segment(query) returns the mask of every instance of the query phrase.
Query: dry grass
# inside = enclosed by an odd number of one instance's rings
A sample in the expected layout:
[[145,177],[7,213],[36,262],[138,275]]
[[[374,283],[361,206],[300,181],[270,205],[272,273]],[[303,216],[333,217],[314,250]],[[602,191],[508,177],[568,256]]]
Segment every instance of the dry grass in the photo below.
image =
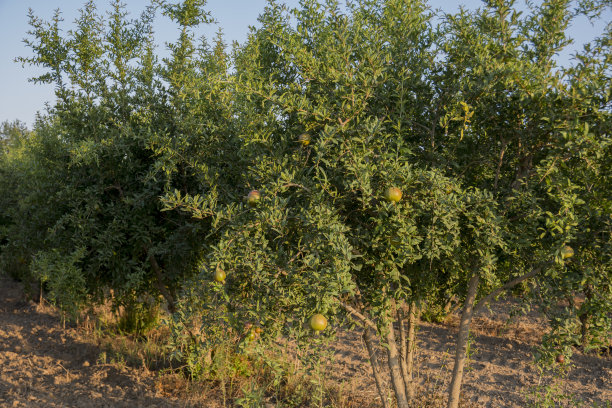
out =
[[[214,361],[207,361],[210,366],[200,378],[190,379],[190,373],[185,365],[170,358],[168,347],[170,332],[166,326],[160,324],[143,334],[136,335],[124,333],[119,329],[125,312],[123,307],[114,309],[108,303],[90,310],[82,316],[77,328],[82,335],[92,339],[98,346],[100,351],[96,364],[115,367],[120,370],[127,367],[138,370],[144,376],[154,377],[155,392],[161,396],[179,399],[189,406],[217,408],[232,406],[257,407],[313,407],[364,408],[377,406],[359,396],[355,388],[322,375],[329,367],[306,367],[299,358],[295,348],[280,340],[264,347],[258,346],[240,350],[235,347],[240,340],[238,335],[228,336],[227,341],[216,349]],[[197,329],[198,325],[194,325],[192,332],[201,335]],[[158,319],[164,317],[160,312]]]

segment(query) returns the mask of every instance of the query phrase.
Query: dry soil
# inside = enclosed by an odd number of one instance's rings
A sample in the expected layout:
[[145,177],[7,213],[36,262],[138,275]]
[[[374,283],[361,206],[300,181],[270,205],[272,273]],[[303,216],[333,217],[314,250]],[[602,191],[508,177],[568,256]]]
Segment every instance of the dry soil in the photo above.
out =
[[[100,360],[101,348],[92,337],[75,328],[63,328],[55,310],[25,300],[21,285],[7,278],[0,277],[0,407],[185,407],[195,403],[170,396],[159,389],[156,373],[123,365],[109,364]],[[485,312],[475,318],[471,355],[464,382],[464,407],[523,408],[529,405],[529,396],[537,385],[551,384],[552,378],[540,376],[533,362],[533,350],[546,328],[544,321],[535,314],[509,319],[510,302],[494,306],[493,313]],[[449,381],[452,367],[453,342],[456,329],[456,321],[446,325],[422,323],[418,335],[419,347],[417,358],[420,402],[414,406],[423,406],[426,400],[440,400]],[[337,382],[350,399],[354,407],[381,407],[372,378],[365,351],[358,333],[349,331],[339,335],[334,344],[335,361],[328,373],[328,380]],[[564,406],[607,407],[612,401],[612,361],[609,356],[584,355],[577,351],[571,359],[572,367],[564,380],[556,380],[561,394],[571,398]],[[384,351],[380,349],[379,354],[384,360]]]

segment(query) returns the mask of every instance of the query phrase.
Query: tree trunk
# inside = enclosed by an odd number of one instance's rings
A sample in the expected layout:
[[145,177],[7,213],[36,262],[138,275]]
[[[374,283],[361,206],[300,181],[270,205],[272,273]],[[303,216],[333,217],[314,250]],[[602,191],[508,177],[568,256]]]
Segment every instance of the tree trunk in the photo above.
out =
[[389,403],[387,399],[388,396],[382,379],[379,365],[374,346],[374,336],[370,327],[366,326],[363,333],[363,339],[367,349],[377,389],[382,402],[383,408],[390,408]]
[[446,303],[444,307],[444,311],[445,315],[448,315],[453,313],[453,311],[455,311],[457,306],[452,304],[456,301],[456,297],[454,294]]
[[165,286],[163,282],[163,278],[161,269],[155,257],[151,251],[149,254],[149,260],[154,271],[156,276],[156,281],[158,289],[162,295],[166,300],[168,305],[168,309],[172,314],[176,311],[174,299],[172,295]]
[[[581,313],[579,309],[578,314],[580,325],[580,339],[582,350],[583,352],[587,350],[589,341],[589,324],[590,316],[588,311],[582,311]],[[585,286],[585,303],[589,304],[592,300],[592,293],[590,285]],[[584,306],[584,304],[580,307]]]
[[587,350],[589,341],[588,331],[588,327],[589,315],[586,313],[582,313],[584,314],[579,315],[580,327],[580,344],[584,353]]
[[458,408],[461,387],[466,356],[466,349],[468,340],[471,321],[473,314],[473,307],[477,292],[479,280],[479,273],[475,270],[468,284],[468,290],[461,318],[457,342],[455,361],[449,392],[449,398],[447,408]]
[[408,388],[409,390],[409,372],[407,364],[408,347],[407,333],[405,317],[404,312],[401,307],[397,309],[397,314],[400,342],[399,344],[400,346],[399,350],[400,354],[400,365],[405,388],[408,395],[409,395]]
[[414,364],[414,356],[416,349],[416,330],[418,323],[419,315],[420,311],[417,306],[416,302],[413,301],[410,306],[408,323],[407,348],[406,360],[407,374],[405,381],[407,385],[407,389],[408,397],[412,400],[415,396],[415,386],[413,370]]
[[408,401],[406,395],[405,384],[400,365],[400,356],[398,351],[392,319],[389,316],[387,327],[387,342],[388,364],[390,371],[391,381],[396,398],[398,408],[409,408]]

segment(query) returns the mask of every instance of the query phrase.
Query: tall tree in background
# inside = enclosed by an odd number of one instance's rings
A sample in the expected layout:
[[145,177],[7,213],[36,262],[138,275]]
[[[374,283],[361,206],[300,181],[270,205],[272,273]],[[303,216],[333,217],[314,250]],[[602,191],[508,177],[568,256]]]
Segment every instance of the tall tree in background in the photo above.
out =
[[[216,180],[223,171],[215,167],[233,163],[233,149],[217,149],[216,143],[231,133],[231,104],[227,103],[228,93],[220,84],[228,63],[221,37],[211,49],[204,40],[196,47],[191,29],[198,24],[209,22],[208,14],[202,9],[205,1],[189,1],[177,4],[160,4],[162,12],[180,25],[178,43],[168,45],[172,55],[160,63],[155,54],[151,25],[157,9],[151,6],[137,19],[129,19],[122,2],[114,1],[107,17],[99,13],[91,0],[81,10],[74,28],[64,33],[59,12],[47,23],[30,12],[31,35],[25,40],[35,55],[17,60],[47,69],[46,73],[31,80],[55,85],[57,100],[46,116],[38,119],[34,130],[38,144],[31,143],[31,159],[40,173],[20,186],[20,201],[30,203],[24,208],[16,208],[12,218],[33,227],[25,230],[15,224],[8,236],[8,246],[16,245],[25,236],[41,236],[40,244],[25,244],[32,255],[38,253],[38,261],[31,266],[43,280],[64,282],[63,291],[76,291],[95,300],[100,300],[108,287],[113,289],[120,303],[133,306],[141,294],[162,295],[173,312],[177,289],[194,268],[204,226],[181,212],[164,212],[159,198],[167,191],[195,191],[206,186],[206,201],[215,202],[210,193],[232,179]],[[61,276],[64,272],[52,258],[74,255],[73,286]],[[44,219],[44,225],[36,224],[26,215],[32,211]]]

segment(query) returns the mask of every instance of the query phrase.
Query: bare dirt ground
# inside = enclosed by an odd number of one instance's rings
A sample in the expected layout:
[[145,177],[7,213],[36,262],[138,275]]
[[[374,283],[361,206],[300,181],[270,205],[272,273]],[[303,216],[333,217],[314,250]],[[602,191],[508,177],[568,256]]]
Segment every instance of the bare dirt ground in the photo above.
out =
[[[612,358],[608,356],[585,355],[575,349],[567,377],[554,379],[551,375],[540,375],[534,363],[534,351],[543,334],[546,325],[543,319],[534,314],[508,319],[512,305],[509,301],[494,306],[492,312],[485,312],[474,318],[472,329],[473,341],[471,345],[472,354],[465,372],[462,393],[462,407],[511,408],[523,408],[534,405],[534,387],[556,384],[558,397],[564,402],[553,407],[612,407]],[[458,323],[457,316],[449,325],[440,325],[421,322],[418,334],[418,348],[415,366],[421,369],[417,372],[419,384],[419,402],[414,403],[416,407],[443,407],[445,394],[449,384],[453,366],[454,346]],[[338,382],[343,378],[353,378],[346,386],[357,395],[369,395],[370,401],[379,401],[365,352],[356,333],[350,333],[340,337],[336,347],[337,365],[342,369],[333,376]],[[380,349],[379,358],[384,359],[384,351]],[[370,406],[380,406],[379,402]]]
[[[57,314],[50,307],[46,308],[24,300],[21,286],[9,279],[0,276],[0,407],[168,407],[207,406],[172,397],[159,389],[159,383],[154,372],[100,361],[101,347],[92,337],[74,328],[62,328]],[[550,383],[550,378],[541,378],[533,364],[533,348],[543,333],[544,323],[535,314],[507,321],[509,304],[501,304],[495,308],[495,318],[488,312],[476,318],[473,333],[472,354],[464,381],[464,407],[517,408],[527,407],[530,390],[537,385]],[[414,406],[425,406],[425,401],[442,403],[440,399],[449,381],[452,365],[453,343],[456,327],[423,323],[418,334],[419,348],[417,360],[420,402]],[[336,358],[332,369],[328,370],[328,379],[338,384],[350,407],[381,407],[371,375],[365,351],[357,332],[346,332],[333,344]],[[577,350],[571,361],[573,366],[565,380],[559,383],[563,394],[574,399],[565,406],[606,407],[612,400],[612,358],[581,354]]]
[[160,396],[155,392],[154,379],[151,375],[147,376],[142,371],[127,367],[119,369],[116,365],[97,363],[101,351],[92,339],[88,338],[75,329],[61,327],[59,316],[50,308],[42,308],[34,303],[24,301],[21,285],[0,276],[0,407],[73,407],[77,408],[102,407],[181,407],[186,405],[178,400]]

